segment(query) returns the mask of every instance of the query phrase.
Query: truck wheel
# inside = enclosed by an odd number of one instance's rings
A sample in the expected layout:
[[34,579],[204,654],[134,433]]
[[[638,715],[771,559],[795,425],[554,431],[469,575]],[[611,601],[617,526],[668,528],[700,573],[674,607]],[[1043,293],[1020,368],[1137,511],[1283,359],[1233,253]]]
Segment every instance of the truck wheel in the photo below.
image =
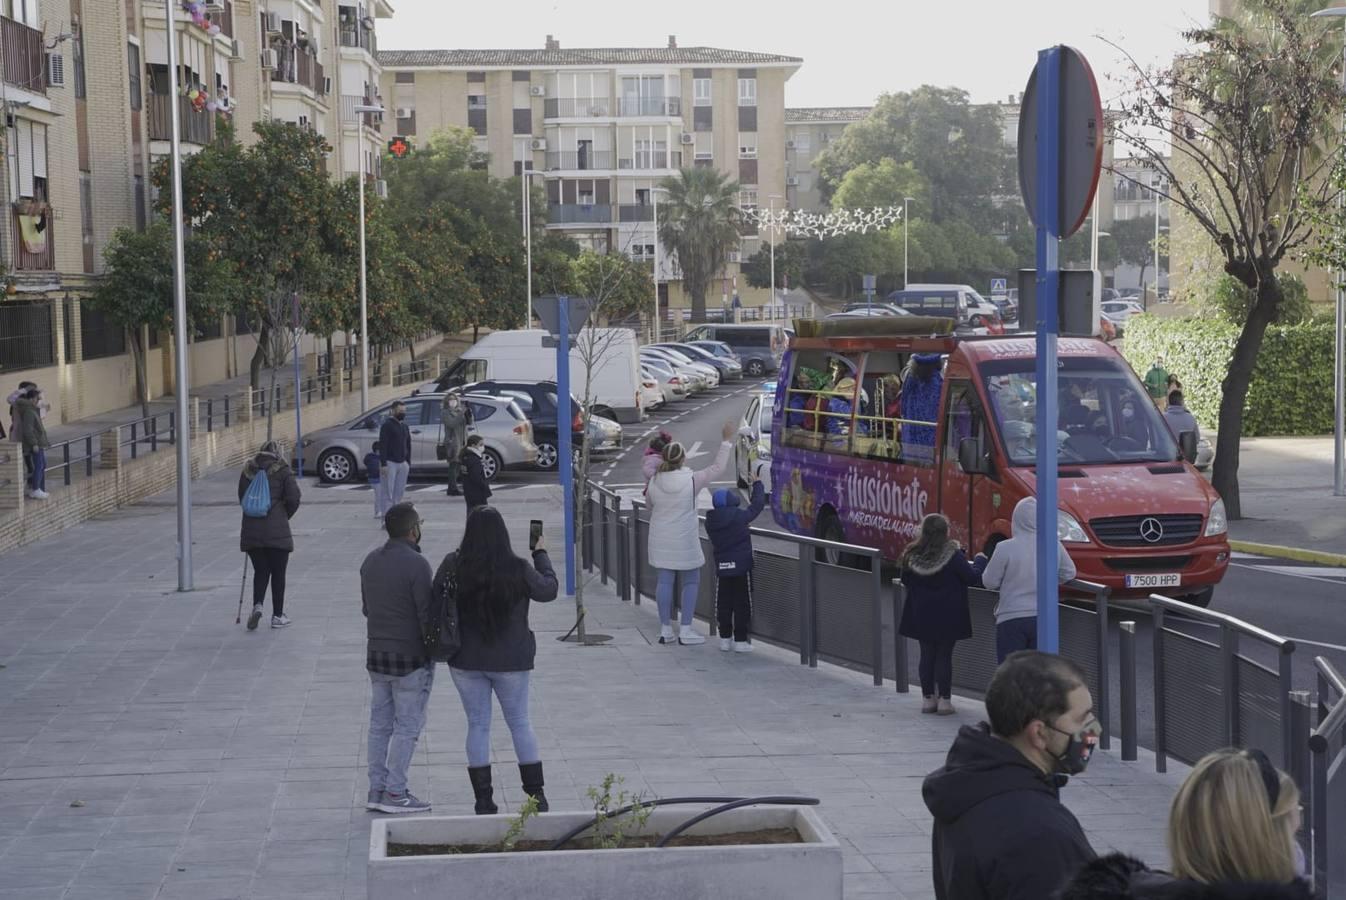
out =
[[[861,568],[865,562],[864,558],[848,553],[841,552],[830,548],[819,548],[816,552],[816,560],[832,565],[850,568]],[[833,512],[828,512],[818,526],[817,535],[821,539],[845,544],[846,538],[843,526],[838,516]]]
[[1182,602],[1204,609],[1208,608],[1213,598],[1214,586],[1209,586],[1195,593],[1184,595],[1179,598]]

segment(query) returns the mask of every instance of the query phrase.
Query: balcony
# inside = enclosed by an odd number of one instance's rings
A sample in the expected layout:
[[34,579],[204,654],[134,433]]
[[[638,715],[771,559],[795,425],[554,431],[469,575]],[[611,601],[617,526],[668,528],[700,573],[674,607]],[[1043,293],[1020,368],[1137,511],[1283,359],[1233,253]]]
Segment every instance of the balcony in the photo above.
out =
[[621,158],[618,162],[618,170],[663,170],[671,168],[680,168],[682,164],[682,151],[644,151],[638,153],[632,158]]
[[22,200],[11,209],[11,230],[13,234],[13,268],[17,271],[54,271],[54,238],[53,217],[49,207],[24,207],[25,214],[21,216],[19,206],[32,201]]
[[7,83],[36,94],[46,94],[46,75],[44,62],[44,45],[42,32],[7,17],[0,17],[0,55],[3,59],[3,79]]
[[548,225],[590,224],[608,224],[612,222],[612,206],[605,204],[598,205],[592,204],[559,204],[553,203],[548,205]]
[[613,114],[614,104],[610,97],[583,97],[581,98],[549,98],[544,101],[544,118],[606,117]]
[[223,0],[223,13],[213,16],[213,21],[220,26],[222,35],[229,38],[235,37],[233,14],[233,5],[232,0]]
[[292,43],[282,43],[272,46],[278,50],[279,65],[271,74],[272,83],[288,83],[300,85],[320,96],[325,95],[325,71],[314,55],[307,50]]
[[622,98],[619,105],[619,115],[623,117],[672,117],[681,116],[681,102],[679,97],[669,97],[667,98]]
[[653,222],[653,206],[649,204],[621,204],[618,208],[618,220],[623,223]]
[[342,47],[364,49],[372,56],[377,54],[377,42],[374,30],[366,29],[358,23],[351,25],[343,21],[340,30],[340,43]]
[[204,110],[196,110],[189,99],[183,96],[172,98],[162,95],[152,95],[146,98],[146,107],[148,114],[149,137],[153,141],[168,141],[172,139],[172,127],[170,101],[177,99],[181,128],[180,138],[183,142],[201,145],[209,144],[213,137],[214,114]]
[[359,113],[355,111],[357,106],[365,106],[382,105],[382,98],[376,97],[372,98],[348,95],[343,94],[341,98],[340,119],[343,130],[351,127],[358,119],[364,126],[377,131],[381,130],[382,120],[382,114],[368,113]]
[[546,165],[548,170],[610,170],[614,168],[615,153],[610,150],[580,150],[578,151],[549,151],[546,155]]

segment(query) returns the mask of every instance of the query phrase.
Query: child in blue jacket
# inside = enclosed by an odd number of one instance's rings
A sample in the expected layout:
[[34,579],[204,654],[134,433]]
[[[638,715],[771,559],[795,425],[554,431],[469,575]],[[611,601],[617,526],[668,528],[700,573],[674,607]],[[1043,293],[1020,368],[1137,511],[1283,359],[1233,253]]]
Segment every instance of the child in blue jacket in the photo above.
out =
[[367,481],[373,489],[375,511],[374,514],[376,518],[382,519],[385,512],[383,508],[384,496],[381,486],[381,474],[380,443],[376,440],[372,446],[371,452],[365,455],[364,461],[367,477]]
[[741,509],[739,492],[731,489],[718,489],[713,496],[713,508],[706,513],[705,528],[713,548],[717,575],[716,614],[722,651],[750,652],[753,648],[749,640],[751,612],[751,573],[753,566],[753,552],[749,525],[762,512],[766,500],[764,488],[758,476],[754,475],[750,502],[747,509]]

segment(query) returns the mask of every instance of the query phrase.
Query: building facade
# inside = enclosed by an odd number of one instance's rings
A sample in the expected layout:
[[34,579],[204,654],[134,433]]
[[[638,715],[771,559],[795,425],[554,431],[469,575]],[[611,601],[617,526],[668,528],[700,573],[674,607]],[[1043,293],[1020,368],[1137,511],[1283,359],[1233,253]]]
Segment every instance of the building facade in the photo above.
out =
[[[170,152],[172,108],[178,107],[182,152],[195,153],[231,126],[241,141],[253,140],[252,124],[276,118],[319,130],[335,148],[328,169],[335,178],[363,172],[371,179],[378,176],[383,140],[378,116],[354,114],[355,105],[380,103],[375,24],[394,12],[386,0],[202,0],[195,15],[175,0],[69,0],[0,0],[0,101],[5,114],[6,209],[0,223],[5,279],[0,299],[0,379],[32,379],[44,387],[61,422],[135,403],[134,371],[125,334],[86,303],[104,269],[103,251],[116,228],[145,228],[152,214],[152,167]],[[252,348],[241,324],[230,319],[196,324],[190,361],[193,385],[229,377],[246,367]],[[171,390],[172,367],[169,335],[146,334],[148,387],[151,397]],[[168,92],[168,14],[179,65],[177,96]]]
[[785,109],[787,178],[786,185],[786,200],[789,208],[813,212],[825,211],[827,205],[823,202],[819,188],[815,160],[830,143],[838,138],[847,126],[868,116],[871,107],[808,107]]
[[[673,36],[663,48],[564,49],[549,35],[542,49],[382,51],[383,93],[396,115],[395,133],[422,142],[448,126],[471,129],[494,177],[507,178],[534,171],[545,183],[548,228],[565,233],[583,246],[599,252],[623,252],[637,259],[655,258],[655,187],[683,167],[712,166],[740,182],[742,207],[784,204],[786,183],[784,86],[803,61],[794,57],[701,47],[679,48]],[[749,234],[726,264],[724,297],[734,283],[744,305],[765,302],[767,291],[753,292],[737,278],[739,261],[759,249],[759,237]],[[676,267],[661,250],[659,277],[666,305],[686,307]]]

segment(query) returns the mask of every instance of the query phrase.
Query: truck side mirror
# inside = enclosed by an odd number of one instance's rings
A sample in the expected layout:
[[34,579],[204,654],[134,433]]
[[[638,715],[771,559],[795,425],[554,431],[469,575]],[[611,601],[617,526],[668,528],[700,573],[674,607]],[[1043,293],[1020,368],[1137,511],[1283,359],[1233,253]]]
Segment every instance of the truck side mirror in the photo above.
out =
[[967,475],[988,474],[989,466],[985,458],[981,443],[978,439],[969,437],[960,440],[958,450],[958,458],[960,467]]
[[1189,463],[1195,464],[1198,456],[1198,445],[1197,434],[1192,431],[1185,431],[1180,433],[1178,439],[1182,458]]

